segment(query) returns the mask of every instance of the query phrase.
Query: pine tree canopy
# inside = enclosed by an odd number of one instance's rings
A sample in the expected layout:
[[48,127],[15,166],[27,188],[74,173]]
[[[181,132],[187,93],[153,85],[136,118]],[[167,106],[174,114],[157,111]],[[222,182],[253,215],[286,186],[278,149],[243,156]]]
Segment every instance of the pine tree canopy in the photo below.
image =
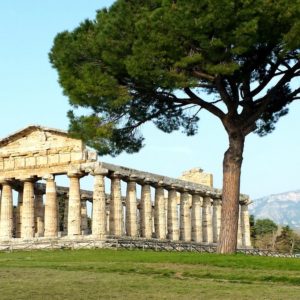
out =
[[207,110],[220,119],[229,135],[237,131],[245,137],[249,133],[254,131],[263,136],[272,131],[279,118],[287,113],[287,105],[299,97],[300,53],[300,1],[276,0],[146,0],[118,0],[108,9],[99,10],[94,20],[86,20],[71,32],[67,31],[57,34],[49,56],[53,67],[58,71],[60,83],[74,110],[68,113],[70,120],[69,130],[73,135],[86,141],[88,145],[96,149],[102,154],[116,155],[123,151],[136,152],[142,147],[144,139],[139,129],[140,125],[151,120],[160,129],[167,133],[177,130],[182,130],[188,135],[194,135],[197,131],[197,126],[201,109]]

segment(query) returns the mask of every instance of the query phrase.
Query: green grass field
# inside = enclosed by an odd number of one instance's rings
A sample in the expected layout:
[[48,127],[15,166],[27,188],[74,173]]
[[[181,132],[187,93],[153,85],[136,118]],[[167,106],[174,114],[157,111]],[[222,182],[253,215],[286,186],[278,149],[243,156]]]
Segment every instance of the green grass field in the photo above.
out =
[[285,299],[300,299],[300,259],[257,257],[238,255],[227,256],[212,254],[182,253],[177,252],[171,253],[162,252],[115,250],[62,250],[60,251],[45,251],[0,253],[0,299],[123,299]]

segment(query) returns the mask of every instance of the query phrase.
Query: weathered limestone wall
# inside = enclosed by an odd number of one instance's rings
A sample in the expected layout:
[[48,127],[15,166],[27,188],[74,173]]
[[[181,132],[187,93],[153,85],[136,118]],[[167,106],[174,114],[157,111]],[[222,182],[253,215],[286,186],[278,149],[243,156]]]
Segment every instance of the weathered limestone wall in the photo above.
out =
[[80,163],[88,161],[96,161],[96,153],[85,150],[85,146],[81,140],[71,138],[64,132],[36,126],[31,126],[23,130],[0,141],[0,177],[11,178],[18,178],[31,176],[33,175],[41,177],[45,174],[54,173],[66,173],[70,164],[76,163]]
[[204,185],[212,188],[213,186],[213,175],[208,173],[204,173],[202,169],[200,168],[193,168],[193,169],[183,172],[181,177],[180,178],[180,179]]

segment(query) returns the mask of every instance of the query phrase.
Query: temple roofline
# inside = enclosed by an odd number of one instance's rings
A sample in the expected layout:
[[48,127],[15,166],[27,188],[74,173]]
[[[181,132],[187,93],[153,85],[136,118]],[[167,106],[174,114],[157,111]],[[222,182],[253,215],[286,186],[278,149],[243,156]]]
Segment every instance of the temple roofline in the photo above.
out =
[[37,130],[43,131],[56,133],[60,135],[68,137],[69,136],[68,132],[63,130],[49,127],[41,126],[36,124],[32,124],[30,125],[25,127],[5,137],[1,139],[0,140],[0,147],[4,146],[8,143],[12,141],[17,139],[18,137],[23,136],[32,131]]

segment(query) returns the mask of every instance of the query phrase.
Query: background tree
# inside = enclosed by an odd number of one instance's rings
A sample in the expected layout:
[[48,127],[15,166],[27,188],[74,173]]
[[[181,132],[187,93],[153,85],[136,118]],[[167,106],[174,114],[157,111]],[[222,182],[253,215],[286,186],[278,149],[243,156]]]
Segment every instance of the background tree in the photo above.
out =
[[257,219],[254,224],[253,229],[254,234],[255,238],[254,241],[254,245],[256,248],[263,249],[268,249],[274,251],[276,247],[275,247],[278,234],[279,236],[279,231],[280,231],[278,226],[275,222],[270,219]]
[[250,235],[252,242],[253,245],[253,240],[254,240],[256,236],[255,227],[255,219],[254,215],[251,214],[249,218],[250,231]]
[[281,228],[281,234],[277,236],[276,241],[276,250],[280,252],[293,254],[295,250],[299,251],[300,242],[300,238],[289,226],[285,226]]
[[143,138],[138,127],[148,121],[153,121],[158,128],[166,132],[182,129],[188,135],[196,134],[200,111],[204,109],[220,120],[227,132],[229,145],[223,159],[223,197],[221,229],[218,250],[222,254],[236,251],[238,219],[240,176],[245,137],[253,131],[262,136],[272,131],[279,118],[287,113],[286,105],[299,98],[300,86],[291,86],[292,79],[300,75],[299,49],[300,37],[300,2],[284,0],[275,1],[263,0],[147,0],[119,0],[109,9],[100,10],[93,21],[86,21],[73,31],[57,34],[50,55],[50,61],[59,73],[59,81],[74,108],[87,108],[87,114],[78,116],[72,111],[68,114],[70,121],[69,131],[103,154],[118,155],[122,150],[131,153],[139,150],[143,145]]
[[275,232],[278,228],[278,226],[275,222],[270,219],[257,219],[255,222],[254,228],[255,236],[260,235],[262,235]]

